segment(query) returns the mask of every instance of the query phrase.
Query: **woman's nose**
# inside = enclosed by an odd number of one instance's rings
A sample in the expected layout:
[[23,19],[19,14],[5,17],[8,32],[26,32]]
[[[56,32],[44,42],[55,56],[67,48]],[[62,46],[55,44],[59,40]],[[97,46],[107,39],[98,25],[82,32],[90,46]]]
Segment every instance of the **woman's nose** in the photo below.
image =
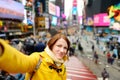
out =
[[64,48],[60,48],[60,51],[63,52],[64,52]]

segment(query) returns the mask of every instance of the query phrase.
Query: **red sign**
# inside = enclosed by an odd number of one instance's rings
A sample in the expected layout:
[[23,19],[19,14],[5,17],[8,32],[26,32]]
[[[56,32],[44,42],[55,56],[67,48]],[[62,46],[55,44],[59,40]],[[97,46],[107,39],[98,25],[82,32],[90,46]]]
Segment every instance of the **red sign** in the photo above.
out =
[[73,6],[76,7],[77,5],[77,0],[74,0],[73,2]]

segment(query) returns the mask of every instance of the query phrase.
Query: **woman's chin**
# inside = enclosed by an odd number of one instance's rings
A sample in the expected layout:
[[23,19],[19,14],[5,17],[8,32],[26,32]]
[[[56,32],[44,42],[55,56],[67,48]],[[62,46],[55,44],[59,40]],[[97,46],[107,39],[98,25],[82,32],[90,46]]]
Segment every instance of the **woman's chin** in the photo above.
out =
[[60,56],[57,56],[57,59],[62,59],[64,57]]

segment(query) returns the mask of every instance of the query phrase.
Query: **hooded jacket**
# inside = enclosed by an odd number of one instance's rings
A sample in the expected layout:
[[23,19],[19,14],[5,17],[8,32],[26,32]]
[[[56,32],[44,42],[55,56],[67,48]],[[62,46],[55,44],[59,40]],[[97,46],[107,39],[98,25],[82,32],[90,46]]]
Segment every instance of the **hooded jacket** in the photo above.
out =
[[25,80],[30,80],[31,75],[35,68],[38,63],[38,62],[41,57],[41,61],[42,60],[40,65],[38,69],[34,74],[32,78],[32,80],[66,80],[66,69],[63,63],[64,63],[67,58],[66,59],[66,55],[63,60],[56,60],[56,59],[51,50],[47,47],[46,48],[43,52],[35,52],[30,55],[26,55],[22,53],[16,49],[7,44],[4,40],[0,39],[0,44],[2,44],[4,48],[4,51],[2,56],[0,56],[0,69],[4,70],[10,73],[26,73]]

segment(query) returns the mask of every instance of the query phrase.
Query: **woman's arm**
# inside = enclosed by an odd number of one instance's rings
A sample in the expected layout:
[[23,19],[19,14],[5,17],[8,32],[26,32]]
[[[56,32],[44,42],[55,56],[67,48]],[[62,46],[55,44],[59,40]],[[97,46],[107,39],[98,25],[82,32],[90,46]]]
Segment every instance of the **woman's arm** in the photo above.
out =
[[34,54],[34,53],[28,56],[29,55],[26,55],[23,53],[19,51],[15,48],[11,46],[3,40],[1,38],[0,41],[0,69],[2,69],[8,72],[13,73],[19,73],[17,72],[21,73],[30,72],[33,70],[34,70],[34,68],[36,65],[39,59],[39,54],[37,53]]
[[0,56],[2,56],[4,49],[2,45],[0,43]]

